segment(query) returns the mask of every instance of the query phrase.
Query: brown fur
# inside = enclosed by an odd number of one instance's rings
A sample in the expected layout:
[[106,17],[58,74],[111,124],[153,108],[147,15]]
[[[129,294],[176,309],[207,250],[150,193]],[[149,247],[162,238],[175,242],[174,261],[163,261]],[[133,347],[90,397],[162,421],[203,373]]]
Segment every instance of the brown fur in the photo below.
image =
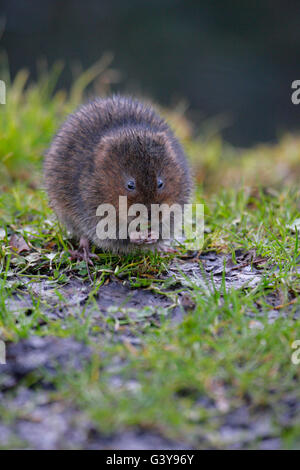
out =
[[[116,96],[111,98],[103,99],[98,98],[80,108],[66,120],[55,137],[45,157],[44,170],[45,185],[51,206],[61,221],[78,237],[86,237],[100,247],[114,251],[127,251],[134,247],[129,240],[101,241],[96,237],[96,226],[99,220],[95,213],[99,204],[110,203],[118,208],[119,195],[128,196],[128,206],[134,203],[143,203],[150,209],[150,204],[173,203],[183,204],[188,202],[191,189],[191,180],[188,166],[182,148],[165,121],[160,118],[151,107],[133,99]],[[126,188],[125,184],[128,178],[134,178],[136,182],[136,190],[131,193]],[[162,177],[165,182],[164,189],[157,191],[157,177]]]

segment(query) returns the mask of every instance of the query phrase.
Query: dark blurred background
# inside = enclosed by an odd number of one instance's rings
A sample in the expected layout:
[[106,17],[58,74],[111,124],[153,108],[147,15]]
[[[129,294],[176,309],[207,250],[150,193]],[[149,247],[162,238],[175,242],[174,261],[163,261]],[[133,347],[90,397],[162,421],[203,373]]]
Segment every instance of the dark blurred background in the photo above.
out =
[[80,63],[84,69],[92,65],[104,52],[111,51],[114,55],[113,67],[120,72],[120,79],[112,87],[113,91],[137,92],[153,99],[162,105],[173,106],[184,98],[188,105],[188,114],[195,123],[197,128],[210,119],[225,123],[222,134],[226,140],[237,145],[247,146],[255,143],[276,140],[282,132],[300,130],[300,106],[291,104],[291,82],[300,78],[300,5],[298,1],[261,0],[227,1],[135,0],[0,0],[0,15],[3,23],[0,49],[7,53],[12,79],[20,68],[29,68],[34,79],[37,72],[37,62],[43,57],[50,65],[61,58],[66,64],[58,86],[69,87],[72,80],[72,68]]

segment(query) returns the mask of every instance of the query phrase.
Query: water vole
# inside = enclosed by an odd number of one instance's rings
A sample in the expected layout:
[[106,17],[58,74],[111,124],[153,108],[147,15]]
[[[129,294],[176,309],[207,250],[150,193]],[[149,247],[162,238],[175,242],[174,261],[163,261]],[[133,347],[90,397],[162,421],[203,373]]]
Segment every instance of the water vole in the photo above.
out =
[[98,98],[82,106],[73,114],[68,117],[54,138],[45,156],[44,169],[44,182],[51,205],[59,219],[80,241],[80,249],[87,255],[89,241],[101,248],[115,252],[127,252],[138,245],[148,248],[149,242],[155,245],[157,240],[146,239],[137,241],[129,236],[125,239],[101,240],[97,237],[96,229],[99,218],[96,214],[97,208],[100,204],[112,204],[118,212],[119,196],[127,196],[128,207],[136,203],[144,204],[148,208],[153,204],[184,204],[188,202],[191,188],[191,181],[189,169],[182,147],[164,120],[154,111],[152,107],[134,99],[116,96],[103,99]]

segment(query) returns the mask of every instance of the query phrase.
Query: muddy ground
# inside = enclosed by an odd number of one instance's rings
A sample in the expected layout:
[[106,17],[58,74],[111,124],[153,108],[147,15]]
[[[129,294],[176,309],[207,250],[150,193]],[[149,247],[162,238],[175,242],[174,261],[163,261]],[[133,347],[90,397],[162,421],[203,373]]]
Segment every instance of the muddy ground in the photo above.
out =
[[[109,436],[101,435],[88,417],[73,404],[63,400],[55,401],[52,396],[55,386],[52,379],[57,367],[68,369],[84,367],[84,363],[92,354],[91,348],[84,343],[71,338],[47,337],[32,337],[16,343],[7,344],[7,364],[0,366],[0,402],[2,408],[15,415],[13,424],[4,418],[0,422],[0,448],[9,446],[42,449],[82,448],[87,449],[181,449],[190,448],[183,442],[176,442],[167,440],[158,434],[134,429]],[[165,295],[142,288],[132,288],[126,279],[111,278],[109,282],[99,288],[96,297],[96,305],[88,307],[86,314],[91,313],[94,324],[103,326],[107,315],[111,316],[116,324],[126,315],[138,321],[132,329],[130,323],[120,331],[116,327],[110,337],[111,341],[126,341],[138,348],[141,339],[134,334],[134,329],[149,321],[159,325],[160,319],[160,310],[167,312],[172,323],[176,324],[181,321],[187,310],[193,309],[193,303],[189,296],[188,286],[190,281],[206,289],[221,287],[225,265],[225,286],[238,289],[244,286],[255,286],[261,281],[263,260],[254,257],[253,253],[245,254],[239,251],[236,255],[237,265],[231,261],[231,256],[220,255],[213,252],[200,255],[201,264],[194,259],[174,259],[166,276],[171,281]],[[84,308],[91,288],[88,283],[84,283],[77,278],[71,279],[69,283],[58,288],[62,297],[58,298],[54,288],[50,282],[44,281],[31,283],[30,293],[23,278],[24,288],[21,293],[8,300],[8,305],[12,313],[17,315],[21,308],[29,313],[32,306],[32,296],[41,299],[41,306],[45,302],[44,314],[50,318],[68,318]],[[234,412],[225,414],[222,426],[214,435],[207,437],[207,442],[202,444],[208,448],[213,448],[215,443],[222,442],[225,448],[242,448],[256,438],[261,440],[260,448],[275,449],[282,447],[280,440],[272,435],[272,429],[268,413],[250,417],[246,406]],[[273,322],[281,315],[288,315],[288,310],[274,310],[269,311],[269,321]],[[295,408],[300,406],[287,398],[285,417],[289,420],[289,413],[295,413]],[[34,371],[35,375],[34,385],[27,386],[29,378]],[[171,294],[179,287],[184,288],[177,296]],[[259,327],[259,319],[255,318],[254,327]],[[276,299],[270,297],[269,302],[275,305]],[[215,405],[209,402],[205,406],[210,407]],[[10,277],[9,282],[17,281]],[[253,314],[249,311],[249,320]],[[116,374],[115,381],[120,380]]]

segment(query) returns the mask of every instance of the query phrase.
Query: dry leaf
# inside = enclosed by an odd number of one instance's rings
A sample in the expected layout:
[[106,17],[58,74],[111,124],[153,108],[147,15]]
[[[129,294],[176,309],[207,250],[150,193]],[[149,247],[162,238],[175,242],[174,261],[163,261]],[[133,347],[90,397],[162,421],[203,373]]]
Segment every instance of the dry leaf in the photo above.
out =
[[18,253],[18,254],[25,251],[30,251],[30,248],[22,236],[19,236],[15,234],[13,234],[10,239],[10,248]]

